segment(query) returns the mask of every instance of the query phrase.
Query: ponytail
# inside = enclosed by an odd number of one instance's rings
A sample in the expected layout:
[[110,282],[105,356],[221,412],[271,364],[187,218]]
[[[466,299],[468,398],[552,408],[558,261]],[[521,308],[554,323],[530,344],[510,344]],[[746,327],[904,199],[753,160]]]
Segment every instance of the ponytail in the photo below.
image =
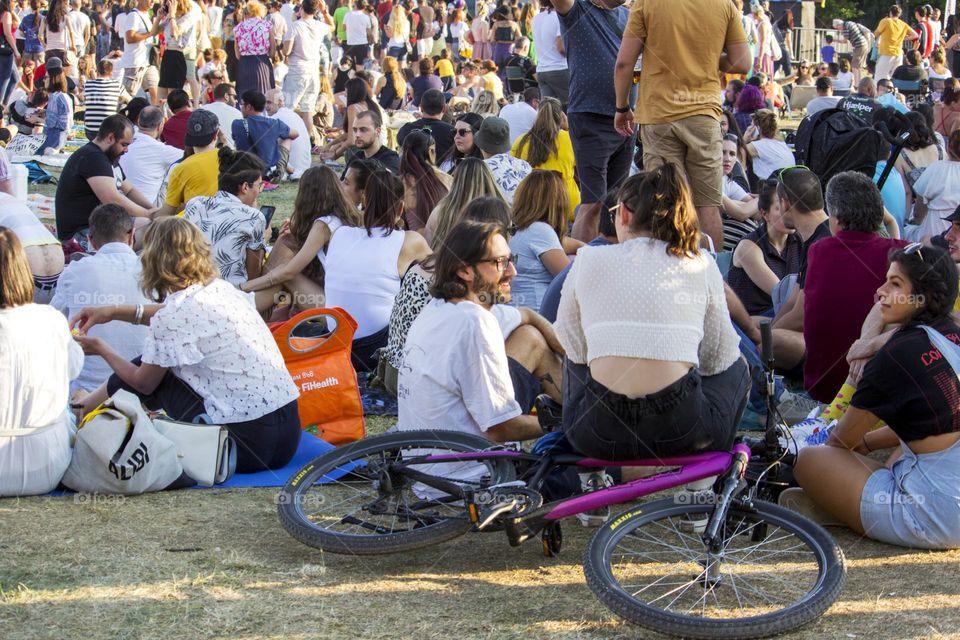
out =
[[649,232],[654,238],[667,243],[667,253],[679,257],[696,257],[700,250],[700,234],[698,218],[686,180],[678,168],[672,164],[668,163],[658,168],[629,178],[620,190],[619,199],[631,213],[630,230]]

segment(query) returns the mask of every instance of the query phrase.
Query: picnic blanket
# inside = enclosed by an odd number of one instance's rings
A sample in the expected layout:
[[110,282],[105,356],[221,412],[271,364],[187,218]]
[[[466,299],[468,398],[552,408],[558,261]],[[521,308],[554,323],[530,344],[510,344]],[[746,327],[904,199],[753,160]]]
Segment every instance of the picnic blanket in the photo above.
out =
[[15,155],[11,158],[11,162],[24,164],[33,161],[49,166],[59,168],[63,168],[71,155],[70,153],[58,153],[60,154],[42,155],[33,155],[29,156],[21,155]]

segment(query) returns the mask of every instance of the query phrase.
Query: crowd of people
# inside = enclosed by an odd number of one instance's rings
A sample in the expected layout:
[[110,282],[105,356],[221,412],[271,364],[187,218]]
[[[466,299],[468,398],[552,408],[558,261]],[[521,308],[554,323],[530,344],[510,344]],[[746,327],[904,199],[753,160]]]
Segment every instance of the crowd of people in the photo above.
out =
[[[480,434],[495,442],[536,439],[543,432],[531,409],[541,393],[564,407],[564,448],[613,461],[728,448],[747,411],[758,408],[760,322],[772,321],[776,365],[791,390],[778,392],[799,446],[791,505],[892,544],[937,548],[960,546],[960,448],[960,330],[956,319],[960,249],[960,84],[951,76],[960,60],[960,35],[954,15],[942,30],[936,10],[921,4],[910,27],[896,5],[875,29],[840,20],[815,61],[793,60],[793,14],[772,15],[767,2],[732,0],[559,0],[443,3],[429,0],[272,2],[207,0],[88,4],[87,0],[0,0],[0,92],[8,125],[0,133],[0,369],[0,417],[0,495],[42,494],[56,487],[66,466],[74,423],[122,388],[175,419],[224,423],[239,444],[239,472],[283,467],[299,442],[298,393],[267,326],[306,307],[341,307],[357,321],[352,365],[398,397],[398,429],[447,428]],[[895,162],[887,149],[867,173],[843,170],[827,180],[797,161],[782,115],[797,110],[809,119],[831,108],[854,114],[867,127],[897,111],[910,128]],[[55,199],[56,229],[48,229],[12,192],[9,156],[62,157]],[[259,196],[278,187],[297,191],[293,207],[272,224]],[[584,474],[583,488],[604,486],[605,474]],[[893,448],[885,465],[866,454]],[[801,107],[801,86],[817,91]]]

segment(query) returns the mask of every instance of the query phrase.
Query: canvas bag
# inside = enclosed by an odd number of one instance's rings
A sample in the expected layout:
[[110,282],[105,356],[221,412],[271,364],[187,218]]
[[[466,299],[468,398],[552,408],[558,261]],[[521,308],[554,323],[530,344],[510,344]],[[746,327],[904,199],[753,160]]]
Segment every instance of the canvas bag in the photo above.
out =
[[225,427],[217,425],[178,422],[161,417],[154,420],[154,427],[175,444],[179,460],[185,473],[199,485],[209,487],[222,483],[232,477],[236,470],[237,458],[236,444]]
[[132,495],[163,490],[176,483],[184,471],[177,455],[176,445],[156,429],[134,394],[121,389],[82,422],[76,436],[73,457],[61,481],[69,488],[79,492]]
[[342,308],[305,310],[287,321],[271,328],[288,370],[299,390],[298,407],[302,429],[315,428],[317,435],[331,444],[338,445],[358,440],[364,437],[363,409],[356,374],[350,359],[353,337],[357,327],[356,321]]

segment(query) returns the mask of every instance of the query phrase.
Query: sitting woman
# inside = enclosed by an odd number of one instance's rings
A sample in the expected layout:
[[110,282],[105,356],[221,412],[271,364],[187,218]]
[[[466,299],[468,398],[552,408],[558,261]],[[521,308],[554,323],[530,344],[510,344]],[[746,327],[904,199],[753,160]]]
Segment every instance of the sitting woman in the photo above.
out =
[[511,155],[527,161],[532,168],[559,172],[565,184],[568,196],[569,212],[569,220],[573,220],[576,207],[580,204],[580,193],[575,177],[575,160],[566,117],[561,104],[557,99],[550,97],[541,100],[534,123],[530,131],[518,138],[512,145]]
[[0,332],[0,370],[8,373],[0,377],[0,426],[0,496],[38,495],[48,493],[58,485],[71,460],[74,429],[68,406],[69,382],[80,374],[84,355],[73,339],[64,316],[48,305],[34,304],[34,285],[27,257],[16,234],[0,225]]
[[340,186],[348,201],[353,204],[354,208],[358,211],[362,208],[363,194],[370,176],[376,170],[383,167],[377,160],[355,159],[350,162],[340,177]]
[[[495,92],[484,89],[477,94],[470,106],[470,112],[479,115],[483,118],[498,116],[500,109],[500,104],[496,96]],[[493,77],[496,78],[495,74]]]
[[742,185],[734,179],[732,173],[737,166],[740,147],[737,137],[731,134],[726,134],[722,143],[722,164],[723,176],[722,205],[721,209],[724,235],[723,251],[733,251],[742,238],[756,229],[758,225],[756,218],[758,214],[757,199],[744,189]]
[[343,307],[358,323],[350,356],[356,370],[362,372],[376,369],[375,352],[387,343],[389,317],[394,300],[400,288],[400,283],[411,264],[421,261],[431,253],[424,237],[415,231],[399,231],[403,213],[403,183],[387,169],[377,169],[369,178],[364,192],[363,227],[342,227],[332,235],[327,252],[325,284],[326,307]]
[[[87,414],[121,388],[136,394],[148,409],[163,410],[174,420],[194,422],[203,418],[226,427],[238,445],[237,472],[245,474],[285,466],[295,453],[301,433],[297,402],[299,393],[286,368],[277,345],[247,296],[220,278],[205,236],[195,225],[177,216],[154,221],[145,233],[140,281],[142,290],[159,303],[154,305],[120,305],[83,308],[70,322],[81,331],[76,337],[87,354],[102,356],[114,373],[105,384],[82,400],[82,414]],[[150,324],[142,356],[128,363],[100,338],[85,335],[91,327],[115,320]]]
[[44,131],[41,143],[33,155],[47,155],[59,153],[67,141],[67,136],[73,125],[73,101],[68,93],[67,77],[62,68],[58,69],[48,68],[45,80],[45,89],[48,95],[44,121]]
[[374,91],[381,107],[386,110],[394,110],[399,108],[403,102],[407,91],[407,85],[399,68],[397,59],[386,55],[383,60],[383,74],[377,81]]
[[564,284],[555,329],[569,361],[564,383],[564,431],[571,445],[580,453],[608,460],[627,460],[726,449],[731,445],[751,386],[748,366],[740,355],[738,337],[729,318],[722,276],[711,256],[700,249],[701,235],[689,188],[679,170],[670,164],[630,178],[623,185],[615,221],[619,245],[582,248]]
[[[24,252],[32,278],[35,303],[49,303],[53,297],[59,277],[64,267],[64,253],[60,242],[25,204],[7,193],[0,193],[0,227],[5,227],[17,236]],[[5,161],[5,156],[0,158],[0,162]]]
[[342,226],[359,227],[362,223],[359,211],[347,199],[335,173],[327,166],[313,166],[300,179],[292,215],[271,251],[265,267],[265,274],[258,278],[240,284],[241,291],[256,291],[257,310],[264,311],[273,306],[280,291],[287,291],[292,302],[290,311],[325,306],[324,289],[324,268],[327,250],[331,237]]
[[754,176],[759,180],[765,180],[778,170],[792,166],[796,164],[795,158],[792,151],[783,141],[778,138],[778,122],[776,114],[772,111],[767,109],[762,109],[753,114],[753,126],[746,130],[743,139],[748,153],[752,160]]
[[776,184],[765,183],[762,187],[758,201],[759,211],[764,223],[747,235],[737,244],[732,257],[732,264],[727,279],[729,286],[742,302],[751,316],[771,316],[773,308],[772,294],[774,289],[785,276],[799,272],[802,249],[802,241],[795,231],[785,227]]
[[438,203],[447,193],[453,181],[452,176],[437,169],[435,165],[436,146],[433,137],[426,132],[414,131],[406,136],[401,150],[400,169],[399,173],[404,185],[404,220],[406,229],[426,234],[425,227],[431,213]]
[[[916,548],[949,549],[960,548],[960,504],[955,487],[960,486],[960,402],[960,327],[951,316],[957,295],[958,277],[955,263],[944,250],[915,244],[892,253],[885,283],[878,290],[883,324],[902,326],[865,366],[849,407],[832,430],[825,445],[805,447],[800,452],[793,472],[805,495],[805,510],[816,506],[859,533],[890,544]],[[868,456],[872,451],[894,448],[885,465]],[[888,425],[876,429],[879,420]]]
[[[346,107],[343,119],[343,132],[325,147],[321,155],[326,160],[331,160],[341,157],[353,144],[353,123],[357,115],[368,110],[380,113],[382,121],[386,121],[385,114],[380,106],[372,96],[370,87],[364,79],[355,76],[346,82]],[[386,146],[386,126],[381,131],[381,144]]]
[[835,91],[849,91],[853,89],[854,75],[851,66],[850,60],[842,57],[839,62],[839,70],[836,76],[833,80],[833,87]]
[[517,255],[516,274],[511,283],[511,305],[538,310],[546,291],[554,277],[566,268],[570,262],[569,254],[573,254],[585,244],[566,236],[569,209],[566,185],[556,171],[534,170],[521,181],[514,198],[512,217],[517,230],[509,242],[511,253]]
[[453,180],[448,193],[437,205],[427,221],[425,237],[434,249],[440,246],[451,228],[459,221],[463,211],[474,199],[485,197],[503,197],[488,166],[480,158],[468,158],[463,160],[453,173]]
[[917,240],[927,237],[940,236],[950,227],[950,223],[944,219],[953,213],[960,204],[960,130],[956,130],[949,136],[946,158],[936,161],[926,168],[913,185],[916,201],[914,221],[920,223],[919,231],[914,232]]
[[935,132],[947,138],[956,130],[960,128],[960,81],[955,79],[947,81],[940,101],[936,102],[933,107],[934,112]]
[[440,159],[438,167],[443,171],[452,174],[454,170],[464,158],[471,157],[483,159],[482,152],[474,143],[474,137],[478,131],[483,121],[483,117],[477,114],[468,112],[457,117],[454,126],[454,143],[444,157]]

